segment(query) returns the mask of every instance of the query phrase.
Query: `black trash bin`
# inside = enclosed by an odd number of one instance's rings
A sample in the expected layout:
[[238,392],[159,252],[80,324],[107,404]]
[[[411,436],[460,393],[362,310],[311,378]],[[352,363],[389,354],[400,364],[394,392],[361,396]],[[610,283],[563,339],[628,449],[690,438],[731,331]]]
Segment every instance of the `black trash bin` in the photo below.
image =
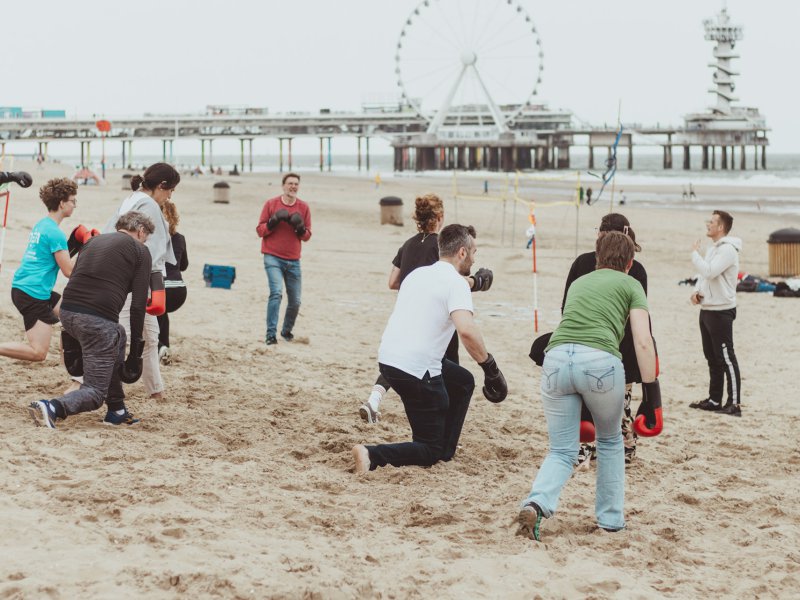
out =
[[390,224],[399,226],[403,226],[403,202],[401,198],[394,196],[388,196],[383,198],[379,201],[381,214],[380,221],[381,225],[386,224]]
[[769,252],[769,276],[791,277],[800,274],[800,230],[795,228],[784,228],[771,233],[767,241]]

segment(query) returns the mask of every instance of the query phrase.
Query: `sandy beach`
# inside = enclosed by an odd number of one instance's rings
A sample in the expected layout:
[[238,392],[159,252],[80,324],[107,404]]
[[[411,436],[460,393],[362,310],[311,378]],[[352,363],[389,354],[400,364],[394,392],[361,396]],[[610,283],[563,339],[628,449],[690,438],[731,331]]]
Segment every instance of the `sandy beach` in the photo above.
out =
[[[24,408],[34,399],[58,397],[68,382],[54,334],[48,359],[37,365],[2,359],[0,471],[0,598],[609,598],[791,598],[800,586],[800,534],[797,359],[800,354],[800,300],[741,293],[734,333],[742,376],[742,419],[694,411],[687,404],[706,397],[708,375],[689,287],[677,283],[693,275],[690,255],[693,241],[704,236],[707,213],[689,206],[663,210],[652,200],[637,206],[636,197],[660,198],[672,192],[655,185],[625,186],[630,205],[618,209],[629,217],[643,250],[637,257],[648,270],[651,313],[660,355],[665,431],[660,437],[640,440],[635,462],[626,470],[626,530],[615,535],[596,530],[594,518],[594,466],[576,473],[564,489],[559,514],[543,523],[541,544],[514,535],[512,523],[547,450],[547,434],[539,394],[540,372],[527,355],[534,336],[531,252],[525,249],[528,208],[510,201],[452,199],[452,180],[443,176],[385,175],[379,190],[370,175],[303,173],[299,196],[311,205],[314,236],[303,248],[303,301],[292,343],[264,346],[267,286],[255,227],[263,201],[280,193],[279,174],[245,174],[239,177],[185,176],[174,195],[189,249],[188,302],[171,317],[173,363],[161,369],[167,388],[164,400],[148,400],[141,383],[127,387],[128,405],[142,424],[125,430],[102,426],[103,410],[72,417],[53,430],[34,428]],[[496,406],[475,393],[455,460],[429,468],[384,468],[359,477],[352,472],[352,444],[407,440],[410,430],[397,395],[388,394],[380,425],[364,425],[357,414],[377,375],[376,351],[396,294],[386,287],[392,256],[415,231],[411,215],[414,195],[431,191],[445,198],[446,221],[475,225],[478,231],[476,267],[491,267],[495,276],[491,291],[474,295],[477,321],[510,386],[508,400]],[[564,283],[576,247],[575,207],[544,205],[564,197],[574,182],[530,182],[525,184],[536,191],[539,332],[556,327]],[[46,213],[37,190],[49,177],[72,175],[68,166],[16,163],[15,168],[29,170],[36,180],[29,190],[13,187],[0,285],[0,340],[23,338],[22,320],[10,300],[11,279],[33,224]],[[784,227],[800,227],[800,214],[738,213],[723,197],[748,193],[715,186],[713,201],[734,214],[733,235],[743,238],[742,271],[768,276],[768,233]],[[78,223],[101,228],[125,196],[120,171],[109,171],[106,185],[80,187],[76,213],[61,225],[67,233]],[[580,208],[576,243],[581,253],[593,249],[595,229],[609,205],[606,195],[597,205]],[[236,266],[236,280],[231,290],[206,288],[201,272],[205,263]],[[379,225],[379,197],[396,194],[405,200],[405,226]],[[212,203],[212,184],[222,178],[231,184],[231,204]],[[754,198],[785,197],[789,190],[753,189]],[[462,349],[462,363],[480,379],[480,369]],[[482,182],[473,178],[463,188],[479,195]]]

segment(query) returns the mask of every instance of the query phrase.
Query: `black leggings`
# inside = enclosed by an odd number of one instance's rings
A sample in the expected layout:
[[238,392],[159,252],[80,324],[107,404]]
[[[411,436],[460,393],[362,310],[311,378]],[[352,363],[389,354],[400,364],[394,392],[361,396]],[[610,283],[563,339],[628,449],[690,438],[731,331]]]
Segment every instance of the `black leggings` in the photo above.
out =
[[[459,346],[458,333],[454,332],[453,336],[446,350],[444,358],[458,365],[459,365]],[[380,385],[387,391],[391,389],[391,385],[380,373],[374,384]]]
[[173,288],[166,288],[166,309],[165,313],[157,317],[159,326],[159,338],[158,347],[169,346],[169,321],[168,314],[177,311],[185,302],[187,295],[187,287],[175,287]]

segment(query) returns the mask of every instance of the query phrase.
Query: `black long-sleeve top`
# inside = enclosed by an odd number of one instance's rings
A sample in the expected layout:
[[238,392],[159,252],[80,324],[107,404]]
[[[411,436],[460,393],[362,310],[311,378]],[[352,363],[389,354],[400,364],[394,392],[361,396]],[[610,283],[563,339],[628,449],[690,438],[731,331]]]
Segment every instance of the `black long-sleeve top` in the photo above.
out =
[[[175,264],[169,262],[165,262],[166,272],[165,282],[170,281],[182,281],[182,277],[181,272],[188,268],[188,257],[185,237],[181,234],[176,232],[171,238],[173,251],[176,258]],[[171,287],[168,283],[166,287]]]
[[116,232],[94,237],[87,242],[81,251],[63,294],[62,308],[73,312],[97,316],[117,323],[128,293],[132,294],[130,321],[131,336],[141,338],[142,334],[152,261],[147,247],[126,233]]

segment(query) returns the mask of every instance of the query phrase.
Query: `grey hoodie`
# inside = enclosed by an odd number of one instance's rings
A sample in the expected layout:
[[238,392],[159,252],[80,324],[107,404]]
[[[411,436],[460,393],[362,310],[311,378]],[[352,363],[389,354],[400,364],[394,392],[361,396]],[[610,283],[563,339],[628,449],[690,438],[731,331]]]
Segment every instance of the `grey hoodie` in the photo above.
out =
[[704,258],[695,250],[692,254],[692,262],[698,272],[698,280],[694,289],[702,296],[700,305],[702,310],[724,310],[736,307],[736,288],[738,279],[739,263],[739,254],[743,243],[739,237],[725,236],[710,246],[707,250]]
[[119,217],[126,212],[133,210],[146,214],[153,222],[156,230],[150,235],[145,243],[150,252],[152,260],[152,267],[151,272],[160,272],[166,276],[165,261],[175,265],[176,260],[173,252],[169,228],[157,202],[148,195],[140,191],[135,191],[123,201],[117,212],[109,221],[103,229],[103,233],[115,232],[115,225]]

